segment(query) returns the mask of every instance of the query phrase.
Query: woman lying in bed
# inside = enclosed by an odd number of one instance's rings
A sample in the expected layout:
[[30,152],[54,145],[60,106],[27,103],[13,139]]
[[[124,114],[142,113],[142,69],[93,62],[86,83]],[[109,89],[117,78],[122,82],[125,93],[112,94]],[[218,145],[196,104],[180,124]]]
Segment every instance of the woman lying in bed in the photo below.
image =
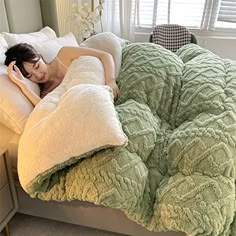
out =
[[[73,60],[81,56],[92,56],[96,57],[101,60],[103,64],[105,73],[105,84],[109,86],[113,89],[114,96],[115,100],[118,96],[119,90],[115,80],[115,68],[113,58],[111,55],[105,52],[93,49],[82,47],[64,47],[59,51],[57,55],[52,62],[47,64],[31,45],[24,43],[20,43],[8,49],[6,53],[5,52],[6,58],[5,63],[8,67],[8,73],[9,77],[14,83],[18,85],[27,98],[30,100],[33,105],[35,105],[46,95],[58,86],[63,80],[68,68]],[[26,78],[40,85],[41,92],[39,97],[31,90],[27,86],[25,82]],[[16,73],[13,73],[13,69],[14,69]]]

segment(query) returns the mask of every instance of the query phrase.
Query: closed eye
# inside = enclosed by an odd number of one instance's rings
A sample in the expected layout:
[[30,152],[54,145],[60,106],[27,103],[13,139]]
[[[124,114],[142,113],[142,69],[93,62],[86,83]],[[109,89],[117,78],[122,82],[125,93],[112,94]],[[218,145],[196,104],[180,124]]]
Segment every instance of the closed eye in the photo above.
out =
[[33,68],[36,69],[40,68],[39,67],[39,62],[37,62],[33,64]]
[[[39,62],[37,61],[33,63],[29,63],[27,64],[31,65],[34,70],[37,70],[40,66]],[[25,77],[29,79],[32,77],[32,74],[28,73]]]
[[[33,65],[34,69],[38,69],[39,67],[39,63],[36,63]],[[33,74],[29,74],[25,77],[29,79],[30,79],[32,75]]]

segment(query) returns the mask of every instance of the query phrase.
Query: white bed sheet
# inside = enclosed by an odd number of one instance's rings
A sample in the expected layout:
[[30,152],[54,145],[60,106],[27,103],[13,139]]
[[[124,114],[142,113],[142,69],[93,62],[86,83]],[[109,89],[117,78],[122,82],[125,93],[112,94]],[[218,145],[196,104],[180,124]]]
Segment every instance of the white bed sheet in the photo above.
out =
[[9,156],[11,159],[11,164],[14,170],[14,173],[17,169],[17,159],[18,145],[20,137],[21,136],[15,133],[5,126],[0,123],[0,147],[7,148]]

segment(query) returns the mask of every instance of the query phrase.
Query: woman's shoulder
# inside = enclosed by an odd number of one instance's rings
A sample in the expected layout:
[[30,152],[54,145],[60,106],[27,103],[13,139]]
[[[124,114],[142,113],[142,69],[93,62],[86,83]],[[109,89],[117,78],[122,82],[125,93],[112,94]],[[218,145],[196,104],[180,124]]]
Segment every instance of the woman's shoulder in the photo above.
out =
[[61,48],[58,52],[56,56],[53,61],[56,63],[58,63],[63,66],[63,67],[67,69],[70,65],[74,58],[74,51],[79,49],[77,48],[79,47],[75,47],[65,46]]
[[64,64],[71,64],[68,62],[70,62],[74,59],[80,56],[81,52],[79,51],[81,51],[81,47],[80,46],[74,47],[76,46],[66,46],[62,47],[59,51],[57,55],[57,59],[58,59],[64,62]]
[[65,46],[61,47],[57,54],[57,56],[60,56],[66,54],[66,55],[72,51],[80,49],[80,46]]

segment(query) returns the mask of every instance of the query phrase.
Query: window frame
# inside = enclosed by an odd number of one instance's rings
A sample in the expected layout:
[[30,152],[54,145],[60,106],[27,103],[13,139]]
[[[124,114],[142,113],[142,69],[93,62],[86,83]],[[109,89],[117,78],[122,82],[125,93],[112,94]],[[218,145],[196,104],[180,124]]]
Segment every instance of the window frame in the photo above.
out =
[[[217,26],[212,30],[208,30],[195,27],[191,27],[184,25],[190,30],[197,35],[203,36],[218,37],[236,37],[236,25],[235,28],[229,27],[221,27]],[[135,34],[150,34],[153,28],[150,24],[150,27],[144,27],[135,25]],[[218,21],[218,16],[217,19],[215,23],[216,26],[217,22],[225,22],[223,21]],[[138,2],[142,1],[146,1],[144,0],[138,0]],[[154,0],[154,4],[155,6],[155,2],[158,0]],[[153,20],[155,17],[156,16],[153,16]],[[172,0],[167,0],[170,1]],[[207,1],[209,0],[205,0]],[[220,11],[220,8],[219,9]],[[167,25],[167,22],[166,23]]]

